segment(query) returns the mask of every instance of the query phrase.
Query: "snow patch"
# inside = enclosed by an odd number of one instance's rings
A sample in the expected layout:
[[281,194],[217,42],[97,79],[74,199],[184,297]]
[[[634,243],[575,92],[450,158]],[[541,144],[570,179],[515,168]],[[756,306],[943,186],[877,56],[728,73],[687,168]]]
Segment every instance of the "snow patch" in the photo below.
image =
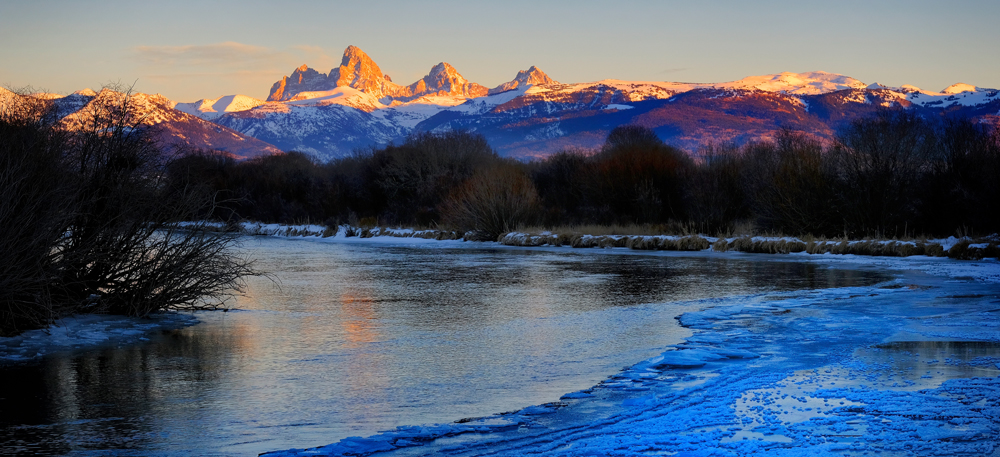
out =
[[17,336],[0,338],[0,361],[28,361],[53,353],[108,344],[130,344],[146,340],[151,333],[160,330],[189,326],[198,322],[194,315],[168,312],[151,315],[146,319],[108,315],[80,315],[58,319],[51,328],[27,331]]

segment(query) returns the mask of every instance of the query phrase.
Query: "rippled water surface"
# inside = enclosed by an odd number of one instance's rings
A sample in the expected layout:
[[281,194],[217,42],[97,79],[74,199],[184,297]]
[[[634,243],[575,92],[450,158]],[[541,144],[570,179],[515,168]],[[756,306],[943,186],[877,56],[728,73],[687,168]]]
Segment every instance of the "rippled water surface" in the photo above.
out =
[[253,239],[246,245],[275,279],[253,278],[249,294],[234,304],[238,310],[200,314],[201,324],[156,335],[144,343],[50,355],[38,363],[0,366],[0,454],[251,455],[270,450],[324,445],[348,436],[363,436],[401,425],[441,422],[511,410],[557,400],[562,394],[590,387],[622,368],[658,353],[691,334],[674,320],[679,313],[706,305],[691,300],[748,295],[767,291],[811,289],[871,284],[887,278],[877,272],[792,262],[778,256],[640,254],[626,251],[554,249],[540,250],[474,248],[471,243],[456,248],[326,243],[299,240]]

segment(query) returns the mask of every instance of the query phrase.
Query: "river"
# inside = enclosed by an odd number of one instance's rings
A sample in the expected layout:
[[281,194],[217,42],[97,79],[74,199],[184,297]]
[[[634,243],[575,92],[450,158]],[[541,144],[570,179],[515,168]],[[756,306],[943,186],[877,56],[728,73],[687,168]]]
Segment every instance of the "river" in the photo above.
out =
[[622,369],[683,341],[691,332],[678,324],[677,315],[706,306],[706,299],[731,296],[756,301],[761,293],[869,285],[888,278],[874,269],[800,262],[782,256],[657,253],[617,250],[530,249],[497,247],[476,243],[332,243],[274,238],[252,238],[243,245],[271,277],[250,279],[247,295],[232,303],[232,312],[198,312],[198,325],[156,333],[144,342],[55,353],[35,362],[0,365],[4,387],[0,396],[0,455],[255,455],[265,451],[323,445],[351,436],[366,436],[402,425],[448,422],[554,401],[564,394],[590,387]]

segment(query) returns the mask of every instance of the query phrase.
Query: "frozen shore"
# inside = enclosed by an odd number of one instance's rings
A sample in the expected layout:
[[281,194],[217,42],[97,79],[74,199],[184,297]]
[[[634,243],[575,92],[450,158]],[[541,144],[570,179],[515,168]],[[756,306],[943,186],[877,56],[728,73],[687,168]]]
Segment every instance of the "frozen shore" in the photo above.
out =
[[80,315],[58,319],[53,327],[28,331],[16,336],[0,338],[0,362],[22,362],[37,359],[53,352],[67,351],[104,345],[125,345],[147,340],[151,332],[188,326],[198,322],[192,313],[157,313],[145,319],[110,315]]
[[666,350],[662,355],[637,363],[588,390],[568,394],[553,403],[453,423],[402,427],[370,437],[351,437],[321,448],[273,452],[268,456],[339,455],[656,455],[717,456],[770,455],[786,456],[879,455],[1000,455],[1000,265],[996,261],[966,262],[925,257],[904,259],[802,255],[798,260],[867,263],[896,272],[897,280],[871,287],[844,288],[707,300],[699,303],[702,311],[680,315],[680,323],[696,331],[685,343]]
[[[803,239],[792,237],[752,236],[716,237],[701,235],[598,235],[543,232],[536,234],[521,232],[511,232],[500,236],[495,242],[506,246],[594,248],[627,248],[635,250],[670,251],[701,251],[787,254],[794,253],[852,255],[887,257],[929,256],[976,260],[1000,257],[1000,234],[980,239],[950,237],[942,239],[910,240],[877,239],[847,240]],[[338,241],[367,239],[374,240],[397,239],[451,241],[490,241],[473,232],[463,233],[444,230],[417,230],[406,228],[373,227],[363,228],[344,225],[333,228],[317,225],[290,225],[243,222],[239,229],[248,235],[317,238],[338,240]]]

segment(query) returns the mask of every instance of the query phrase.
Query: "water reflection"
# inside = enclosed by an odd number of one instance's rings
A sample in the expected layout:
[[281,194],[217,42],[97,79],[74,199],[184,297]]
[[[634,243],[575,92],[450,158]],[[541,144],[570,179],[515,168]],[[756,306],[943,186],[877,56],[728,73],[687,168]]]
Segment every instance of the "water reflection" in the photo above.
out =
[[1000,343],[976,341],[906,341],[888,343],[858,350],[855,355],[868,363],[880,364],[891,369],[885,371],[889,379],[893,376],[906,381],[901,388],[912,390],[916,390],[938,386],[949,379],[970,378],[979,376],[990,377],[996,376],[997,371],[1000,367],[997,363],[1000,359]]
[[655,354],[689,335],[673,318],[691,307],[678,301],[771,291],[872,284],[885,278],[872,272],[833,269],[760,257],[747,259],[516,250],[426,249],[264,240],[254,247],[263,268],[274,273],[280,288],[268,279],[256,279],[234,312],[205,314],[200,325],[157,335],[145,344],[52,355],[37,365],[0,367],[4,387],[0,401],[0,454],[58,454],[112,451],[121,455],[177,454],[252,455],[269,450],[327,444],[350,435],[366,435],[399,425],[438,422],[520,408],[557,399],[561,394],[593,385],[620,368]]

